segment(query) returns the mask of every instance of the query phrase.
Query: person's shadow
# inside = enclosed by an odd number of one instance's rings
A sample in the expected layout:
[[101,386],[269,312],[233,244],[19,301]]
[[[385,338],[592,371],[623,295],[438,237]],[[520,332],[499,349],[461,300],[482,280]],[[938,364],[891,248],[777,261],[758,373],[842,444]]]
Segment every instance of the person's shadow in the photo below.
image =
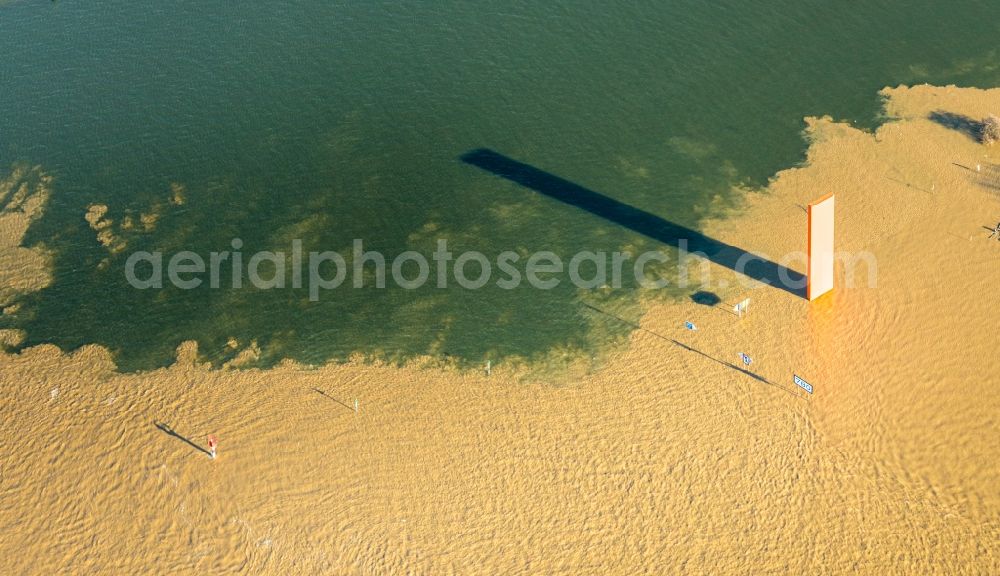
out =
[[211,452],[196,444],[189,439],[181,435],[172,429],[169,425],[158,422],[154,422],[154,426],[166,434],[182,441],[186,443],[193,448],[211,457]]

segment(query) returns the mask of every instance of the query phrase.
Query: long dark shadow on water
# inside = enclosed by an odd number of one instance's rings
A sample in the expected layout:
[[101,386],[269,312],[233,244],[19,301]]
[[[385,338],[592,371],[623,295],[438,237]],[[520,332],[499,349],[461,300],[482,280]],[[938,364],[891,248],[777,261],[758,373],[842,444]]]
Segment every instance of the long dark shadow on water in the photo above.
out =
[[207,450],[196,444],[189,439],[181,435],[172,429],[169,425],[158,422],[154,422],[155,426],[164,433],[180,440],[186,443],[193,448],[203,453],[208,456],[212,454]]
[[699,232],[619,201],[524,163],[512,159],[492,150],[480,148],[461,155],[462,161],[526,187],[566,204],[579,208],[665,244],[680,248],[682,240],[688,242],[684,249],[691,253],[701,253],[711,261],[764,283],[776,286],[801,297],[805,297],[805,276],[797,272],[733,246],[706,236]]

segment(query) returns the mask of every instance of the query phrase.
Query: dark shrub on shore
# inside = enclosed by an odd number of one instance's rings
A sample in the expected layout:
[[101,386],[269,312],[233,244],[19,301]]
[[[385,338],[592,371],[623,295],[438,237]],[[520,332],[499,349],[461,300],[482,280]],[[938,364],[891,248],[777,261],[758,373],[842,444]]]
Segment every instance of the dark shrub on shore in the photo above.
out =
[[989,115],[982,121],[982,133],[981,138],[983,143],[990,145],[996,142],[1000,141],[1000,117],[993,115]]

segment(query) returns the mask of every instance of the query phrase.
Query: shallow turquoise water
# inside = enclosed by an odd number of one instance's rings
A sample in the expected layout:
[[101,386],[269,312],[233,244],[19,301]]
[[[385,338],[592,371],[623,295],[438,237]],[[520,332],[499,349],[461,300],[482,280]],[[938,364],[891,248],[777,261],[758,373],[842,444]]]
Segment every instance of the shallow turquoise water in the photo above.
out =
[[[553,290],[515,289],[336,289],[312,303],[304,290],[134,290],[124,281],[124,259],[132,250],[225,250],[234,236],[245,241],[244,252],[286,248],[296,236],[311,250],[344,250],[356,237],[391,257],[409,249],[431,254],[436,238],[447,238],[453,253],[551,250],[567,258],[580,250],[655,249],[655,241],[461,162],[462,154],[485,147],[690,228],[730,200],[733,183],[761,184],[777,170],[801,161],[803,116],[828,114],[869,127],[879,122],[877,90],[886,85],[923,82],[997,86],[1000,3],[984,1],[845,2],[777,0],[765,3],[673,1],[626,7],[596,2],[525,2],[325,3],[12,2],[0,6],[0,167],[20,160],[40,164],[58,178],[49,211],[30,229],[28,243],[44,242],[56,255],[54,284],[25,301],[19,313],[2,321],[28,331],[26,346],[49,341],[69,350],[93,341],[111,348],[126,371],[168,364],[179,341],[197,339],[207,359],[223,362],[227,338],[260,342],[265,366],[286,356],[314,364],[360,352],[400,360],[427,353],[465,363],[599,353],[628,333],[632,326],[593,312],[586,303],[633,321],[642,313],[634,283],[613,291],[581,291],[565,282]],[[161,204],[162,216],[154,232],[129,236],[129,248],[98,267],[107,255],[82,217],[91,203],[107,204],[116,223]],[[183,206],[170,205],[170,183],[181,183],[187,190]],[[690,291],[667,289],[641,297],[685,297]]]

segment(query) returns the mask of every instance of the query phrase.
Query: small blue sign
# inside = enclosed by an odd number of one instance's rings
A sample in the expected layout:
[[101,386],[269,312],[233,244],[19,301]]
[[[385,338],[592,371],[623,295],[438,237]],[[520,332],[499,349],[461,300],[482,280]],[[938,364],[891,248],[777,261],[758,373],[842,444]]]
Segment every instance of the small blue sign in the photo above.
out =
[[752,359],[746,354],[744,353],[740,353],[740,356],[744,364],[748,366],[752,363]]
[[798,376],[793,374],[793,379],[794,383],[805,390],[812,395],[813,392],[813,386]]
[[686,321],[685,323],[685,327],[689,330],[695,331],[698,328],[692,322]]

